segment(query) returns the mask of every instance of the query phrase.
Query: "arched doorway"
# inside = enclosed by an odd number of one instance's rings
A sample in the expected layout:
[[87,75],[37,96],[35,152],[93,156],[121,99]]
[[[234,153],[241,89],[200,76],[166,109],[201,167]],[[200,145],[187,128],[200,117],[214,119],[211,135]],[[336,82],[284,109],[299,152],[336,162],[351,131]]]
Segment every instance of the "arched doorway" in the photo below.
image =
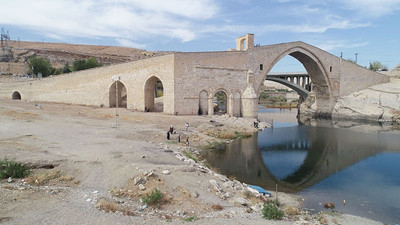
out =
[[201,115],[207,115],[208,113],[208,95],[207,91],[203,90],[202,90],[199,95],[199,109],[198,114]]
[[214,95],[213,101],[214,107],[214,114],[220,115],[223,114],[227,113],[228,105],[228,101],[227,94],[222,90],[218,90]]
[[21,96],[19,92],[18,91],[14,91],[12,94],[12,99],[15,100],[21,100]]
[[[117,102],[118,103],[118,107],[127,108],[127,90],[125,86],[122,82],[118,81],[116,81],[110,86],[109,93],[109,107],[112,108],[117,106]],[[118,95],[117,93],[118,90]]]
[[163,84],[160,79],[154,76],[153,76],[146,81],[144,91],[145,91],[144,95],[145,105],[145,111],[150,112],[163,112],[164,110],[164,91]]

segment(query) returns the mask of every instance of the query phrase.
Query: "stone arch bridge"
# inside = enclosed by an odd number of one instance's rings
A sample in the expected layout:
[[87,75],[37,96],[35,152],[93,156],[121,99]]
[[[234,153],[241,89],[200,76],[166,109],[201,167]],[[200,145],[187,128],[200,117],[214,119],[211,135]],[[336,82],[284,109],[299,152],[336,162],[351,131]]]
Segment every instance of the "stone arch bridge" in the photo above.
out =
[[[109,107],[119,106],[141,111],[161,111],[168,114],[181,115],[197,114],[214,115],[214,97],[217,92],[223,93],[226,97],[226,113],[233,116],[257,117],[257,107],[259,94],[264,81],[272,67],[285,56],[289,55],[295,58],[303,64],[312,82],[312,89],[307,98],[308,106],[314,113],[330,115],[338,98],[380,83],[389,82],[389,78],[337,57],[304,42],[294,42],[254,47],[254,34],[248,34],[237,39],[237,48],[233,50],[216,52],[180,52],[158,57],[103,67],[36,80],[31,80],[6,83],[0,83],[0,98],[11,98],[29,101],[56,102],[63,103]],[[160,89],[163,94],[163,98],[158,98]]]

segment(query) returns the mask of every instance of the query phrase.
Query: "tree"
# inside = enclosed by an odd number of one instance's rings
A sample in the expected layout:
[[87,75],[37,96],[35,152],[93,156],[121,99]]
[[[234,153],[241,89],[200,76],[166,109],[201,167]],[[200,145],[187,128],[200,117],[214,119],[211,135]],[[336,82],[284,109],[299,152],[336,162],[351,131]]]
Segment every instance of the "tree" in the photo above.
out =
[[73,63],[72,70],[75,71],[83,70],[85,69],[85,65],[86,61],[82,59],[77,59],[79,60],[75,60]]
[[101,65],[97,60],[96,58],[92,57],[87,60],[87,61],[83,59],[79,59],[74,61],[73,63],[72,70],[74,71],[78,71],[93,68],[101,66]]
[[72,72],[68,63],[69,62],[67,62],[62,69],[63,74],[64,73],[68,73]]
[[369,69],[375,71],[381,70],[383,71],[387,71],[387,66],[381,64],[381,62],[377,61],[375,61],[371,63],[370,62]]
[[63,69],[62,68],[58,68],[52,67],[51,72],[52,75],[58,75],[63,73]]
[[85,63],[85,69],[88,69],[98,67],[102,65],[97,61],[97,59],[93,57],[90,57]]
[[45,77],[50,75],[52,70],[52,66],[49,61],[43,58],[35,56],[32,56],[28,61],[29,68],[32,74],[37,75],[39,74],[37,73],[42,73],[42,76]]

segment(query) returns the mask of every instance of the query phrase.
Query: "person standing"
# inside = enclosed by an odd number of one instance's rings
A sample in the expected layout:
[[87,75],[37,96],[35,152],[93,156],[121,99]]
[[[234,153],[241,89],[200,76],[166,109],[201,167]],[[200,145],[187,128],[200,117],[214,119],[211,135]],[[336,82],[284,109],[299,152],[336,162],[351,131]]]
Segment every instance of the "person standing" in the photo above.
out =
[[185,124],[186,131],[188,132],[189,128],[189,123],[187,121]]
[[186,146],[189,146],[189,137],[187,137],[186,140]]

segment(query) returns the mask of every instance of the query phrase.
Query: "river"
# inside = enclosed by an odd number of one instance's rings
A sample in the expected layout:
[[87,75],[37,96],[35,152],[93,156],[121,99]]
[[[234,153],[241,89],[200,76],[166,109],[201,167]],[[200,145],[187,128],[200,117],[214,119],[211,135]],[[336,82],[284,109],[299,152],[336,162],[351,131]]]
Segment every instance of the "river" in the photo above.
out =
[[317,212],[326,210],[323,206],[323,202],[333,202],[337,211],[369,218],[388,224],[400,224],[400,132],[379,126],[360,124],[342,128],[335,126],[326,126],[333,123],[326,122],[321,126],[314,126],[299,125],[296,118],[297,110],[259,109],[260,116],[269,117],[274,123],[274,127],[266,129],[253,135],[252,137],[219,146],[214,150],[205,153],[205,157],[209,163],[223,173],[249,184],[253,184],[261,186],[268,190],[274,190],[277,184],[279,191],[299,194],[305,198],[304,207],[311,212]]

